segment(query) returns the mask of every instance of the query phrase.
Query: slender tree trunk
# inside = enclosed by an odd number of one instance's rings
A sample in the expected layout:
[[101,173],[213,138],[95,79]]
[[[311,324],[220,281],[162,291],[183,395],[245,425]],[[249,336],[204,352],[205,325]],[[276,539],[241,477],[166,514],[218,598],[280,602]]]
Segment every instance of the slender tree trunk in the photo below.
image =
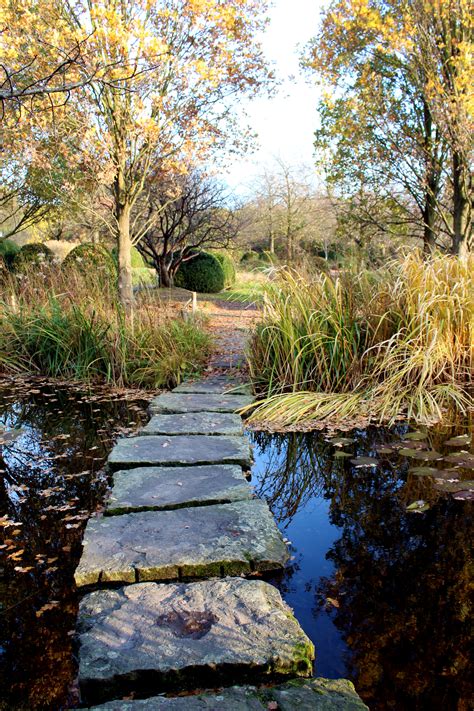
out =
[[133,318],[133,288],[132,281],[131,250],[132,246],[130,232],[130,207],[128,203],[123,204],[118,204],[116,207],[118,230],[118,281],[119,297],[127,319]]
[[436,247],[436,234],[435,230],[436,210],[435,206],[436,200],[433,194],[428,190],[425,196],[425,204],[423,214],[424,229],[423,236],[423,251],[426,256],[432,255]]
[[428,103],[423,100],[424,151],[425,149],[425,156],[426,186],[424,198],[423,221],[424,226],[423,237],[423,251],[426,256],[430,256],[434,252],[436,245],[436,236],[435,227],[437,202],[439,191],[440,168],[436,157],[436,153],[438,140],[433,128],[433,118]]
[[462,157],[459,152],[453,150],[453,225],[452,252],[455,256],[464,257],[469,251],[471,246],[472,232],[472,199],[470,193],[470,180]]
[[275,252],[275,237],[274,233],[273,228],[270,229],[269,240],[269,252],[272,254],[276,253]]
[[160,259],[159,266],[159,270],[160,286],[163,287],[168,288],[172,286],[172,280],[167,266],[164,259]]

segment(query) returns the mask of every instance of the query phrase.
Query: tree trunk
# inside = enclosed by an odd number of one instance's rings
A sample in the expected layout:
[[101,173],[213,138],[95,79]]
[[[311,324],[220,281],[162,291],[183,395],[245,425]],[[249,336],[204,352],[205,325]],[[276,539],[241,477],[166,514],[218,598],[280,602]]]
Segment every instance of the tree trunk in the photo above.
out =
[[425,196],[425,202],[423,214],[424,229],[423,236],[423,251],[426,256],[430,256],[434,253],[436,246],[436,242],[435,221],[436,219],[435,196],[428,190]]
[[275,237],[273,229],[270,230],[269,241],[269,252],[272,254],[276,253],[275,252]]
[[132,281],[131,250],[132,246],[130,234],[130,206],[127,204],[118,204],[116,210],[117,214],[118,232],[118,281],[119,297],[127,319],[133,318],[133,288]]
[[433,132],[433,120],[428,103],[424,100],[423,105],[424,143],[425,153],[426,188],[424,198],[423,221],[424,226],[423,239],[423,251],[426,256],[430,256],[434,252],[436,245],[436,234],[434,229],[435,225],[437,200],[439,191],[439,186],[440,170],[436,158],[436,138]]
[[167,266],[164,259],[161,259],[159,263],[159,272],[160,286],[163,287],[168,288],[172,286],[172,280]]
[[457,151],[453,151],[453,224],[452,253],[457,256],[462,257],[466,256],[469,251],[471,246],[472,230],[472,201],[470,195],[470,190],[468,173],[462,157]]

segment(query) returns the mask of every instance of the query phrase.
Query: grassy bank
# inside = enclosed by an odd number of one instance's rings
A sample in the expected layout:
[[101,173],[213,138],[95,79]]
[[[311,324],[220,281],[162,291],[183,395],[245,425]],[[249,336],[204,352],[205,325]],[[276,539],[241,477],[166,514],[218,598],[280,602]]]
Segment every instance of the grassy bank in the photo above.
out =
[[0,322],[0,370],[4,373],[31,373],[74,380],[104,382],[119,386],[131,386],[156,388],[175,385],[187,374],[198,371],[204,364],[210,350],[210,337],[198,322],[177,317],[165,308],[157,309],[141,304],[136,311],[133,324],[127,323],[117,302],[115,285],[95,274],[88,277],[72,271],[67,272],[53,266],[34,269],[20,276],[12,274],[4,277],[1,285]]
[[376,421],[392,421],[400,416],[424,423],[440,420],[448,408],[464,414],[473,404],[472,394],[474,354],[474,255],[466,261],[440,256],[426,263],[416,254],[411,255],[376,272],[344,273],[337,277],[322,275],[310,282],[293,273],[285,272],[267,288],[265,315],[254,336],[249,355],[252,376],[258,390],[266,396],[252,416],[253,421],[264,421],[288,426],[312,420],[337,422],[349,418],[367,418]]

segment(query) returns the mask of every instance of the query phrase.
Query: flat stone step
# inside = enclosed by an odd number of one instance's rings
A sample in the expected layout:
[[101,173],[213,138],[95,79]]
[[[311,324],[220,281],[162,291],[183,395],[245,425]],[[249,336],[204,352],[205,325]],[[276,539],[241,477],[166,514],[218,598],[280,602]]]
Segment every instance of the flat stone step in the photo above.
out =
[[251,395],[252,393],[250,384],[242,382],[227,376],[215,376],[206,378],[193,382],[185,382],[174,388],[173,393],[200,394],[210,394],[247,395]]
[[196,467],[143,467],[115,472],[114,483],[110,497],[106,505],[106,514],[112,515],[144,510],[176,509],[184,507],[225,503],[253,498],[252,491],[240,467],[228,465],[209,465]]
[[216,693],[208,693],[190,696],[168,698],[157,696],[147,699],[125,701],[121,700],[113,701],[95,707],[89,711],[154,711],[158,709],[165,711],[268,711],[270,702],[276,703],[279,711],[369,711],[367,707],[357,694],[352,683],[345,679],[335,679],[315,678],[313,679],[297,679],[274,687],[236,686],[224,689]]
[[223,679],[263,679],[281,675],[307,676],[311,674],[314,648],[275,587],[262,581],[230,578],[185,584],[167,585],[152,583],[134,585],[117,590],[97,591],[85,596],[80,604],[79,615],[80,648],[79,657],[79,681],[84,702],[98,702],[146,688],[147,692],[156,693],[170,688],[203,687],[209,681],[214,687]]
[[253,396],[241,395],[196,394],[190,394],[171,392],[161,394],[152,400],[150,404],[149,409],[152,414],[170,414],[194,412],[230,412],[234,413],[238,410],[251,404],[254,400]]
[[156,465],[172,466],[218,464],[237,464],[247,469],[251,464],[251,452],[248,440],[244,437],[237,437],[194,435],[157,436],[138,436],[122,439],[117,442],[108,458],[108,463],[113,470]]
[[186,435],[190,434],[199,435],[223,435],[238,436],[243,434],[243,425],[240,415],[229,413],[197,412],[195,413],[167,414],[153,415],[148,424],[137,433],[139,436],[146,435],[170,435],[181,434]]
[[77,587],[115,582],[126,583],[151,580],[172,580],[230,575],[249,574],[253,571],[265,571],[282,569],[289,557],[287,548],[266,503],[259,499],[228,504],[176,509],[169,511],[146,511],[115,516],[95,517],[88,521],[84,537],[84,551],[75,574]]

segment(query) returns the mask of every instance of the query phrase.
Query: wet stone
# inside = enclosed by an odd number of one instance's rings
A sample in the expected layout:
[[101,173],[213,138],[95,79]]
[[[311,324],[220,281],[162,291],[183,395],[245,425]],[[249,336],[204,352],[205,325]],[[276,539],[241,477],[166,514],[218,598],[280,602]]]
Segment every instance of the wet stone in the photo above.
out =
[[120,514],[144,509],[155,510],[214,504],[252,499],[252,491],[239,466],[226,465],[210,465],[197,467],[143,467],[119,471],[114,474],[114,483],[111,494],[106,506],[106,514]]
[[241,395],[199,394],[188,394],[172,392],[170,393],[164,393],[158,396],[151,401],[149,409],[152,414],[162,413],[165,414],[170,414],[194,412],[227,412],[234,413],[238,410],[251,404],[254,400],[253,396]]
[[153,415],[148,424],[137,433],[139,435],[186,435],[190,434],[199,435],[221,435],[238,436],[243,434],[242,418],[238,414],[227,413],[197,412],[195,413],[167,414]]
[[84,551],[75,574],[76,586],[115,583],[132,583],[137,581],[187,579],[225,575],[249,574],[253,571],[265,571],[282,569],[288,559],[288,551],[266,503],[258,499],[227,504],[177,509],[169,511],[145,511],[117,516],[94,517],[89,520],[84,537]]
[[250,446],[247,439],[243,437],[193,435],[159,436],[150,435],[126,438],[119,440],[109,456],[108,463],[113,470],[145,466],[161,465],[168,466],[217,464],[237,464],[243,467],[249,467],[251,463],[251,457]]
[[234,711],[268,711],[270,702],[277,703],[279,711],[358,711],[368,711],[368,707],[364,704],[355,691],[353,684],[349,680],[316,678],[317,679],[296,679],[286,684],[270,687],[241,686],[223,689],[219,692],[172,698],[156,697],[140,700],[117,700],[95,707],[91,711],[151,711],[155,709],[166,711]]
[[216,376],[193,382],[186,382],[173,389],[173,393],[200,394],[220,394],[237,395],[251,395],[251,387],[249,383],[244,383],[232,378],[225,376]]
[[307,676],[311,674],[314,648],[274,586],[261,581],[231,578],[194,583],[167,585],[152,583],[138,584],[112,591],[97,591],[85,596],[79,606],[79,680],[83,699],[86,703],[103,701],[141,689],[144,681],[147,689],[158,693],[169,688],[183,689],[212,682],[214,688],[222,680],[245,678],[250,672],[254,679],[270,678],[276,675]]

